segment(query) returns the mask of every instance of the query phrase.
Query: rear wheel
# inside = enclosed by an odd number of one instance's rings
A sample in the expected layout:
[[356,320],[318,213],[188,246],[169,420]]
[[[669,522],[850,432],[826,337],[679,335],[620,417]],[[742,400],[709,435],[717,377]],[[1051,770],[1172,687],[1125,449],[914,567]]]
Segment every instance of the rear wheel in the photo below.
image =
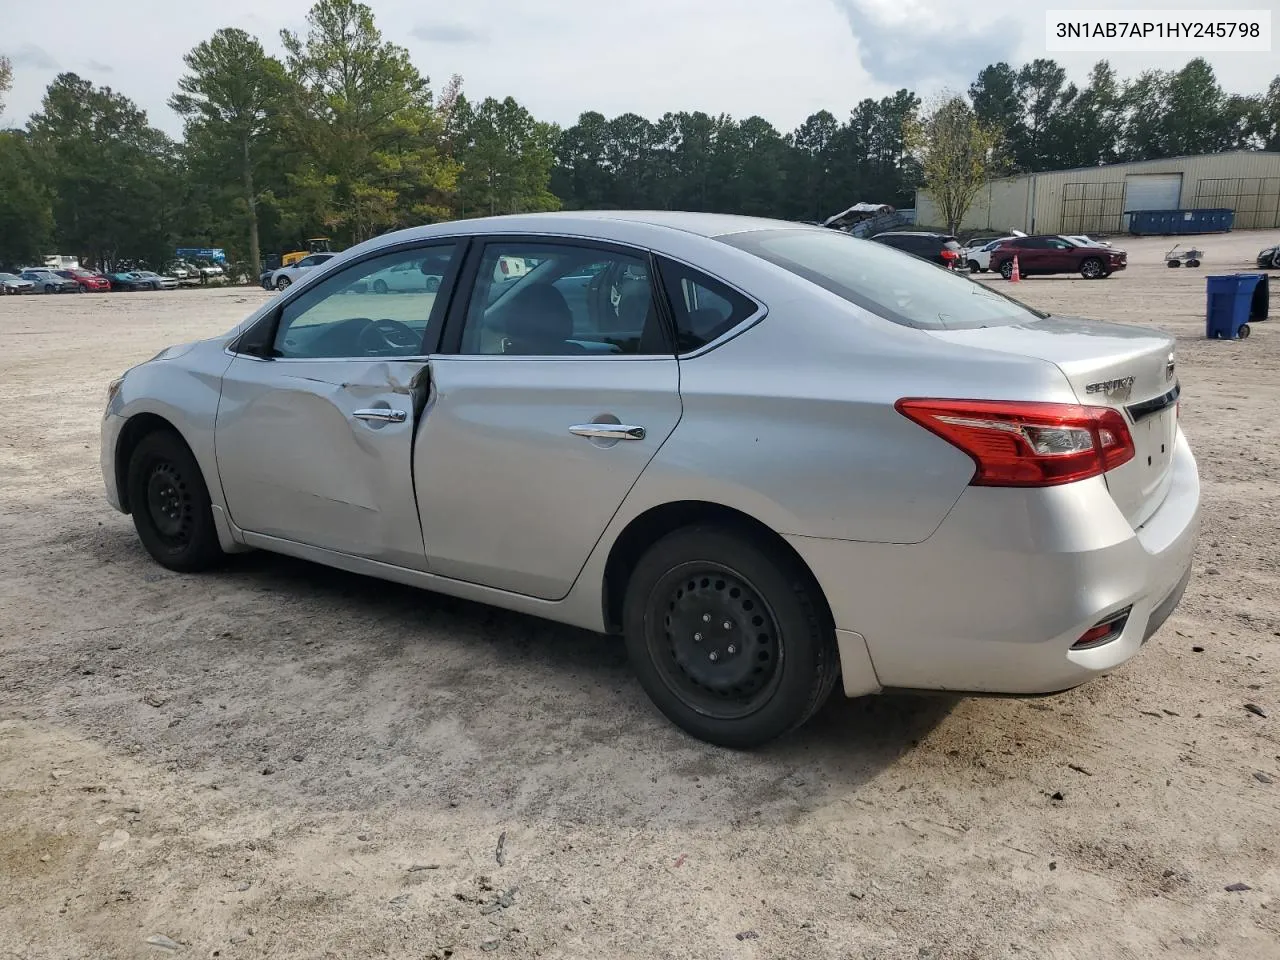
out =
[[1105,274],[1103,263],[1099,258],[1091,257],[1083,261],[1080,268],[1081,276],[1086,279],[1097,279],[1103,277]]
[[638,562],[629,580],[623,612],[628,653],[641,683],[652,700],[669,719],[694,737],[723,746],[741,748],[757,747],[805,723],[828,698],[839,672],[834,630],[816,584],[795,560],[748,534],[721,527],[703,526],[678,530],[656,543]]
[[159,430],[144,437],[133,450],[127,468],[127,488],[130,509],[139,538],[152,557],[163,566],[176,571],[189,572],[205,569],[218,561],[223,556],[214,524],[209,494],[198,464],[183,440],[171,430]]

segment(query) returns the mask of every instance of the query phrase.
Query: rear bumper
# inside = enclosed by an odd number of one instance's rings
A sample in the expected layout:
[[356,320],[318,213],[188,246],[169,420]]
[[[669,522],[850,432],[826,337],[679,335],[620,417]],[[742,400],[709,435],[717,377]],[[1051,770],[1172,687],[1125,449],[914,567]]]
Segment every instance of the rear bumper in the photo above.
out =
[[[1199,527],[1200,485],[1196,463],[1179,431],[1169,492],[1159,509],[1136,532],[1120,513],[1101,478],[1040,490],[969,487],[931,539],[912,545],[871,544],[800,537],[787,538],[810,566],[826,594],[838,630],[864,639],[877,686],[1009,694],[1051,693],[1074,687],[1132,658],[1175,609],[1186,586]],[[1116,639],[1091,649],[1070,649],[1083,633],[1105,617],[1131,607],[1125,627]],[[847,677],[846,693],[867,692],[865,677]]]

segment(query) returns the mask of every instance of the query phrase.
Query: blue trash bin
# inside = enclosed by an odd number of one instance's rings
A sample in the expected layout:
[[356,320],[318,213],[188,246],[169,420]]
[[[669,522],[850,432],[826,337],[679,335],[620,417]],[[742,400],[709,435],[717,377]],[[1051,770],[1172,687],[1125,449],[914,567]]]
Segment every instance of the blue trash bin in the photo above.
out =
[[1265,274],[1234,274],[1207,277],[1206,338],[1244,339],[1250,335],[1250,323],[1269,319],[1269,283]]

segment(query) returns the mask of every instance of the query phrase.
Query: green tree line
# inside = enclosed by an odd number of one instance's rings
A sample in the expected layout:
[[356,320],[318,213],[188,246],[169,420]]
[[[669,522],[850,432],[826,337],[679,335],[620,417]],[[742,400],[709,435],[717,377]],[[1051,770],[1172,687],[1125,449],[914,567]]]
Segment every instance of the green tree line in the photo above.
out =
[[[672,111],[652,120],[630,112],[612,118],[587,110],[567,129],[537,119],[514,98],[469,100],[456,76],[436,91],[403,48],[383,38],[370,8],[356,0],[318,0],[300,33],[281,31],[282,59],[269,55],[259,39],[239,29],[222,29],[190,51],[169,105],[184,120],[181,140],[166,137],[126,95],[71,73],[58,75],[24,129],[0,131],[0,264],[31,262],[54,250],[105,265],[129,258],[161,265],[177,246],[224,246],[232,259],[255,264],[268,253],[292,250],[307,236],[328,235],[341,247],[389,230],[448,218],[557,209],[640,208],[703,210],[818,221],[860,200],[906,205],[940,155],[919,138],[920,131],[954,129],[958,113],[936,116],[910,89],[858,102],[844,119],[820,110],[786,134],[761,117]],[[961,101],[984,131],[982,176],[1236,149],[1280,149],[1280,76],[1254,95],[1225,94],[1208,63],[1197,58],[1178,71],[1150,70],[1122,80],[1105,60],[1096,64],[1083,88],[1068,81],[1063,66],[1040,58],[1026,65],[994,64],[982,70]],[[0,57],[0,105],[10,82],[10,65]]]

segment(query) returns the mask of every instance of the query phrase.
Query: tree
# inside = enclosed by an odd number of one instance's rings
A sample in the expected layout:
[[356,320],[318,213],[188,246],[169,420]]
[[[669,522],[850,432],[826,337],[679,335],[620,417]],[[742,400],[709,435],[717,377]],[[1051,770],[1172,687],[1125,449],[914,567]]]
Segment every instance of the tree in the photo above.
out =
[[238,194],[248,231],[248,259],[255,271],[260,263],[258,208],[261,187],[260,168],[279,136],[278,106],[287,95],[287,83],[282,63],[266,54],[258,41],[242,30],[230,28],[217,31],[210,40],[201,42],[183,58],[190,72],[178,81],[179,92],[170,98],[169,106],[184,118],[188,162],[194,166],[203,166],[212,182],[223,186],[238,182]]
[[7,95],[12,85],[12,69],[11,62],[8,57],[0,54],[0,115],[3,114],[6,104]]
[[0,131],[0,265],[18,266],[40,261],[48,251],[53,233],[53,217],[49,194],[39,181],[38,162],[25,133],[16,131]]
[[948,233],[955,233],[978,191],[988,179],[991,160],[998,139],[993,129],[980,121],[967,101],[958,95],[942,97],[924,118],[908,122],[907,136],[919,157],[926,183],[946,222]]
[[557,131],[551,125],[535,121],[530,112],[509,96],[501,101],[488,97],[475,109],[459,94],[454,111],[458,136],[456,147],[461,166],[458,182],[458,212],[462,217],[553,210],[559,207],[559,200],[549,190]]
[[174,145],[164,134],[148,125],[146,115],[132,101],[108,88],[98,88],[73,73],[63,73],[50,84],[43,99],[42,110],[31,117],[29,128],[31,145],[53,197],[54,239],[60,251],[76,253],[90,260],[108,263],[120,258],[146,259],[158,265],[172,253],[172,224],[183,195],[182,178]]
[[340,231],[349,241],[360,241],[387,229],[448,216],[458,168],[443,152],[443,123],[433,108],[428,79],[417,71],[404,48],[383,40],[369,7],[354,0],[319,0],[307,15],[308,30],[304,38],[284,29],[280,36],[287,52],[287,68],[296,88],[287,128],[299,156],[299,169],[289,177],[294,196],[291,219]]

